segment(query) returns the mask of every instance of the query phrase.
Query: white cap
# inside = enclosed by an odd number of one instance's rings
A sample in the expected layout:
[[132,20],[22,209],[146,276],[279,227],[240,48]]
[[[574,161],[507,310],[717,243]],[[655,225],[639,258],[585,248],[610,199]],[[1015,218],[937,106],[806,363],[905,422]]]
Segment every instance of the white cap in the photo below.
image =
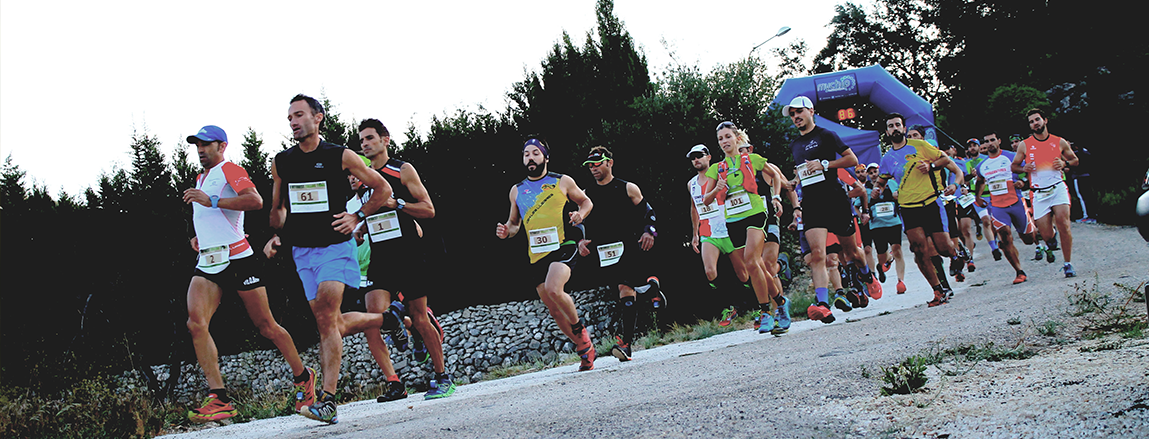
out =
[[789,105],[784,106],[782,110],[782,116],[789,116],[789,110],[792,108],[807,108],[812,110],[814,107],[813,103],[808,97],[802,96],[797,96],[791,101]]
[[870,169],[871,168],[880,168],[880,166],[879,164],[875,162],[876,163],[870,163],[870,164],[866,166],[866,170]]
[[691,148],[688,153],[687,155],[688,159],[692,153],[697,152],[701,152],[707,155],[711,155],[708,149],[705,145],[699,144]]

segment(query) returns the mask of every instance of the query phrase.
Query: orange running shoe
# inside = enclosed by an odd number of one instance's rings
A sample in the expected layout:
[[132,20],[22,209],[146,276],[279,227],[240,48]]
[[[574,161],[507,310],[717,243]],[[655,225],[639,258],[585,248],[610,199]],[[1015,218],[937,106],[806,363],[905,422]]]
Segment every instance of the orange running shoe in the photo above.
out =
[[577,340],[575,340],[576,347],[576,351],[580,358],[580,362],[579,371],[588,371],[593,369],[596,356],[596,352],[589,336],[589,331],[584,327],[580,334],[576,334]]
[[217,421],[233,417],[237,414],[237,410],[233,402],[223,403],[214,393],[207,395],[202,406],[198,408],[188,411],[188,416],[189,420],[196,423],[203,423],[213,421]]
[[807,315],[809,319],[822,321],[824,323],[828,324],[834,322],[835,318],[829,308],[829,305],[822,302],[810,305],[807,310]]
[[899,280],[896,289],[897,294],[904,294],[907,290],[907,288],[902,280]]
[[1017,275],[1018,276],[1014,279],[1013,284],[1019,284],[1024,282],[1027,281],[1027,277],[1025,273],[1022,271],[1018,271]]
[[295,383],[294,389],[295,391],[295,409],[297,413],[303,413],[310,406],[315,404],[316,400],[316,394],[315,390],[317,377],[314,368],[306,367],[307,376],[303,383]]

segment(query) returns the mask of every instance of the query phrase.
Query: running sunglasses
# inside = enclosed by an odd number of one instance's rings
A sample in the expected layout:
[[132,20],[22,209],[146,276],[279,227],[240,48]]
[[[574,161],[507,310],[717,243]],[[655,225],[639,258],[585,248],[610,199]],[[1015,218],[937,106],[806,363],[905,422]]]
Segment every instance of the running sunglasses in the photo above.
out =
[[695,160],[706,156],[706,154],[701,152],[693,152],[688,155],[688,159]]
[[737,129],[737,127],[734,123],[729,121],[726,121],[721,123],[717,126],[716,131],[719,131],[725,128],[736,129]]
[[611,158],[597,153],[588,157],[586,161],[583,162],[583,166],[586,166],[590,168],[596,168],[600,166],[607,161],[611,160]]

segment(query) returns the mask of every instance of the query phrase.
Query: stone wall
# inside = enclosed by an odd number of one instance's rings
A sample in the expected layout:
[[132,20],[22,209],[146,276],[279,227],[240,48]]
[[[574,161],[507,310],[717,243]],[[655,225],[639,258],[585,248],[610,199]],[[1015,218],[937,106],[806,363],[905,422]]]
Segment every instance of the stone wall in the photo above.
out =
[[[560,353],[574,352],[573,345],[560,330],[542,302],[537,300],[470,307],[437,316],[445,334],[444,352],[447,370],[459,384],[479,381],[491,368],[538,360],[554,361]],[[221,371],[229,389],[250,388],[254,393],[277,392],[290,392],[292,387],[290,369],[276,349],[261,351],[253,351],[219,358]],[[370,353],[363,334],[345,337],[340,386],[347,391],[382,383],[385,379]],[[581,319],[596,340],[612,332],[617,300],[610,288],[572,292]],[[396,369],[409,388],[425,392],[432,370],[431,361],[415,366],[410,350],[400,353],[391,347],[391,357]],[[197,363],[183,364],[180,382],[175,392],[175,400],[185,403],[197,402],[208,386]],[[299,353],[305,365],[319,370],[318,346],[313,346]],[[120,377],[122,388],[146,387],[135,370]],[[160,381],[167,379],[168,366],[153,366]]]

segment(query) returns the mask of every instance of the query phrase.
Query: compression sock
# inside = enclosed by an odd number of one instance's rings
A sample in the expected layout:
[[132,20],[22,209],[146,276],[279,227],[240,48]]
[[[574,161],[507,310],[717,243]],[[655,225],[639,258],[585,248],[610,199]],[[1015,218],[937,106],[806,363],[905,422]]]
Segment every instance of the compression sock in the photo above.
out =
[[303,383],[309,376],[309,371],[305,368],[303,373],[299,375],[293,377],[293,382],[297,384],[299,383]]
[[580,320],[571,325],[572,335],[573,333],[576,337],[585,329],[583,323],[582,325],[581,320]]
[[997,250],[999,249],[997,240],[990,240],[989,243],[991,250]]
[[220,401],[224,403],[229,403],[233,400],[227,395],[226,389],[209,389],[209,393],[215,394]]
[[933,256],[931,258],[939,280],[941,285],[948,289],[949,287],[948,281],[946,278],[946,272],[943,267],[942,260],[940,256]]
[[635,297],[631,296],[619,298],[619,304],[621,308],[621,320],[620,324],[622,325],[621,336],[624,344],[628,345],[632,342],[635,330],[637,317],[637,308],[635,305]]
[[780,294],[776,296],[773,299],[776,305],[780,307],[785,303],[785,297]]
[[829,303],[829,292],[828,288],[823,287],[815,289],[816,301],[820,303]]
[[762,313],[765,314],[772,314],[771,311],[770,301],[765,302],[767,303],[759,303],[759,307]]

